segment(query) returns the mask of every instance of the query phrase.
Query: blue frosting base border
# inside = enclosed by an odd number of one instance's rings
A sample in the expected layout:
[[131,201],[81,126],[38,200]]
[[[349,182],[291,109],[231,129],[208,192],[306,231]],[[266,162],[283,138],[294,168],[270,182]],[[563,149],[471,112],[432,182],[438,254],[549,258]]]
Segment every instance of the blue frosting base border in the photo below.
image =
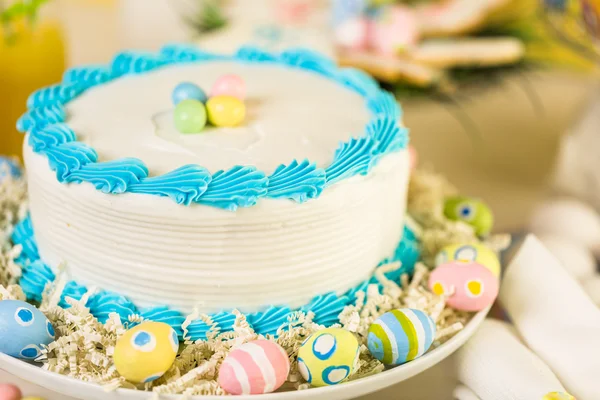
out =
[[[365,291],[369,284],[378,284],[381,291],[383,287],[374,274],[371,278],[364,281],[341,296],[331,293],[317,296],[309,303],[295,310],[285,306],[269,306],[266,310],[247,315],[247,321],[257,333],[276,335],[278,328],[286,324],[290,315],[295,311],[314,312],[314,322],[328,327],[339,322],[338,316],[346,306],[355,303],[357,291]],[[182,325],[186,317],[181,313],[164,306],[141,309],[123,295],[107,291],[100,291],[91,296],[86,304],[90,311],[100,322],[105,323],[111,313],[116,313],[126,322],[130,316],[139,315],[145,320],[167,323],[176,331],[180,339],[193,340],[204,340],[211,327],[201,320],[195,320],[187,327],[188,333],[184,339]],[[29,215],[16,225],[11,237],[13,244],[22,246],[21,256],[15,261],[22,266],[22,275],[19,282],[29,301],[41,302],[44,288],[56,278],[54,271],[40,259],[31,221]],[[385,273],[386,278],[399,283],[402,274],[412,274],[414,267],[420,256],[419,244],[413,232],[405,225],[403,238],[392,256],[382,261],[379,266],[392,262],[401,261],[401,268]],[[70,305],[64,300],[68,297],[80,300],[87,291],[86,287],[74,281],[68,281],[62,293],[59,305],[66,308]],[[220,332],[232,331],[236,315],[225,311],[209,315]]]
[[[384,155],[406,148],[408,141],[408,130],[398,123],[403,112],[391,94],[379,88],[378,84],[367,74],[353,68],[338,68],[333,61],[314,51],[303,49],[290,49],[278,54],[270,53],[254,47],[242,47],[232,55],[208,53],[192,45],[167,45],[158,53],[127,52],[119,53],[109,65],[73,68],[65,72],[62,83],[41,89],[31,94],[27,102],[28,111],[18,120],[17,130],[29,133],[28,143],[36,153],[44,155],[61,183],[77,183],[88,182],[104,193],[118,194],[128,192],[167,197],[180,204],[187,205],[197,203],[232,211],[240,207],[254,206],[260,198],[287,199],[301,203],[316,198],[330,185],[356,175],[366,175]],[[308,160],[293,160],[286,164],[281,164],[271,175],[250,166],[235,166],[229,170],[212,173],[199,165],[186,165],[160,176],[148,177],[148,170],[142,160],[129,158],[100,162],[94,148],[77,141],[77,135],[66,122],[68,118],[65,106],[87,90],[131,74],[142,74],[170,65],[190,63],[201,63],[224,60],[245,63],[266,63],[299,69],[320,75],[337,83],[362,96],[372,117],[361,136],[340,144],[334,155],[332,163],[327,168],[319,168]]]

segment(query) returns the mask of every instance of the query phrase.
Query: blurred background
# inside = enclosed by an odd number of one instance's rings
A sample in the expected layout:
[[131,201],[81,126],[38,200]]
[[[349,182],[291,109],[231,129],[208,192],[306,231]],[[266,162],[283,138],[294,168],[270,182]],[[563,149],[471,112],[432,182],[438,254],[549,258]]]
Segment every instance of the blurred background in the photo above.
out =
[[521,231],[535,205],[551,191],[569,192],[600,206],[600,168],[597,155],[600,145],[597,133],[600,105],[597,40],[600,36],[600,0],[585,0],[207,0],[1,0],[0,57],[0,153],[19,155],[22,138],[14,129],[16,119],[23,112],[27,95],[38,87],[59,81],[65,68],[78,64],[107,63],[119,49],[155,50],[168,41],[192,41],[209,48],[225,51],[250,43],[272,49],[296,46],[313,47],[337,59],[342,64],[360,67],[377,77],[387,88],[395,92],[405,111],[404,118],[422,166],[430,167],[446,175],[462,192],[488,200],[497,215],[497,231]]

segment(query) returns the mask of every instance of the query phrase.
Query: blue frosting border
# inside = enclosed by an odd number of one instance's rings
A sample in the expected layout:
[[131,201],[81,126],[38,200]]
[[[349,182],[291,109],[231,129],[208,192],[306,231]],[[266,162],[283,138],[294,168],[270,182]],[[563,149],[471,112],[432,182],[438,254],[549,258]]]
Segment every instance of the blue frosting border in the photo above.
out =
[[[361,290],[365,291],[369,284],[378,284],[381,291],[382,286],[374,273],[371,278],[364,281],[341,296],[331,293],[317,296],[309,303],[295,310],[285,306],[269,306],[266,310],[247,315],[247,321],[257,333],[276,335],[278,328],[286,324],[290,315],[296,311],[313,312],[315,322],[328,327],[339,322],[338,316],[344,308],[356,301],[356,293]],[[180,339],[193,340],[204,340],[211,327],[200,319],[192,321],[187,328],[188,334],[184,339],[182,325],[186,317],[178,311],[162,306],[144,309],[140,309],[124,296],[115,292],[101,291],[91,296],[86,304],[92,314],[102,323],[106,322],[110,313],[117,313],[124,322],[132,315],[140,315],[146,320],[168,323],[178,334]],[[45,287],[56,278],[54,271],[40,259],[30,217],[28,216],[16,225],[11,237],[13,244],[22,246],[21,256],[15,261],[22,266],[22,275],[19,282],[28,300],[40,302]],[[403,238],[391,257],[382,261],[379,266],[392,262],[398,261],[402,262],[401,268],[385,273],[386,278],[399,283],[401,275],[405,273],[412,274],[414,267],[420,256],[420,246],[413,232],[405,225]],[[74,281],[69,281],[63,290],[59,304],[63,307],[70,307],[65,298],[69,297],[79,300],[87,291],[86,287]],[[209,316],[220,332],[232,332],[235,315],[226,310]]]
[[[194,46],[174,44],[166,46],[158,53],[124,52],[117,55],[110,65],[82,67],[67,70],[60,84],[41,89],[31,94],[27,102],[28,110],[18,121],[17,130],[29,133],[29,144],[35,152],[46,156],[59,181],[65,183],[89,182],[102,192],[116,194],[128,192],[168,197],[180,204],[187,205],[197,203],[233,211],[240,207],[253,206],[260,198],[289,199],[301,203],[319,196],[325,188],[341,180],[357,175],[366,175],[382,156],[406,148],[408,141],[408,130],[399,124],[401,109],[391,94],[381,89],[373,79],[361,71],[350,68],[338,68],[333,61],[315,52],[304,49],[290,49],[278,54],[269,53],[254,47],[242,47],[231,56],[206,52]],[[77,141],[77,134],[68,126],[65,105],[90,89],[130,74],[143,74],[172,64],[212,62],[217,60],[226,60],[247,63],[270,63],[315,73],[334,81],[365,98],[365,104],[372,116],[362,135],[340,144],[334,155],[332,163],[327,168],[319,168],[308,160],[294,160],[280,166],[270,175],[251,166],[235,166],[229,170],[212,173],[199,165],[187,165],[160,176],[149,177],[147,168],[141,160],[129,158],[100,162],[96,151],[88,145]]]

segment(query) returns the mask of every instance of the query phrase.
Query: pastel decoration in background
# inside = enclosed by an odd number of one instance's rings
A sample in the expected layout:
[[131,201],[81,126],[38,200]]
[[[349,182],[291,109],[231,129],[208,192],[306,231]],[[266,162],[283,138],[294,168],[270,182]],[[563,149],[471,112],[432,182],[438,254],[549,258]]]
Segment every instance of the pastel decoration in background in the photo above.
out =
[[246,110],[244,103],[242,101],[235,97],[224,95],[220,95],[218,96],[212,97],[207,101],[206,106],[208,114],[208,119],[211,124],[218,127],[234,127],[239,125],[245,120]]
[[204,128],[207,121],[207,113],[204,104],[197,100],[191,99],[186,99],[177,104],[174,111],[174,123],[177,130],[182,133],[187,134],[200,133]]
[[421,310],[405,308],[390,311],[384,314],[372,323],[369,327],[367,345],[371,354],[386,365],[399,365],[413,360],[423,355],[430,347],[435,339],[436,331],[436,324],[431,318]]
[[129,381],[135,383],[150,382],[159,378],[171,367],[176,357],[179,345],[177,334],[168,324],[160,322],[144,322],[129,330],[118,339],[114,352],[114,363],[118,372]]
[[9,175],[14,178],[17,178],[21,176],[21,168],[20,168],[17,160],[9,157],[0,156],[0,182],[2,182],[7,175]]
[[313,386],[318,387],[334,385],[338,384],[346,380],[354,371],[357,364],[359,353],[359,344],[354,334],[344,329],[338,328],[328,328],[316,332],[312,335],[301,345],[298,355],[298,368],[301,374],[306,381]]
[[444,205],[444,215],[451,220],[462,221],[472,226],[478,236],[485,236],[491,232],[494,220],[492,212],[487,205],[480,200],[461,196],[447,198]]
[[542,400],[576,400],[575,397],[565,392],[552,392],[545,395]]
[[219,384],[227,393],[235,395],[262,394],[274,392],[284,384],[290,371],[290,363],[288,355],[284,349],[276,343],[268,340],[256,340],[241,345],[229,353],[222,364],[219,371]]
[[192,99],[204,103],[207,101],[207,96],[204,90],[197,85],[193,83],[189,82],[183,82],[178,84],[173,91],[172,96],[173,104],[178,105],[182,100]]
[[384,7],[375,17],[372,28],[372,33],[370,36],[370,47],[382,55],[391,56],[397,55],[405,52],[415,46],[419,39],[419,31],[417,18],[413,10],[407,6],[396,5],[394,6]]
[[18,387],[14,385],[10,384],[0,384],[0,399],[3,400],[22,400],[22,393]]
[[280,0],[275,3],[275,13],[278,21],[290,24],[302,24],[306,22],[311,14],[317,6],[314,0]]
[[501,268],[499,259],[497,255],[493,250],[481,243],[470,243],[466,244],[454,244],[446,246],[437,254],[435,261],[436,266],[438,266],[450,262],[468,263],[475,262],[487,268],[496,276],[500,276]]
[[43,313],[32,305],[23,301],[13,300],[4,300],[0,302],[0,352],[4,353],[13,357],[24,359],[33,360],[41,355],[42,345],[47,345],[55,340],[55,332],[52,325]]
[[354,19],[364,14],[369,4],[369,0],[333,0],[332,5],[332,10],[333,24],[335,28],[349,19]]
[[246,86],[245,82],[242,78],[237,75],[233,74],[227,74],[229,75],[224,75],[217,79],[212,88],[210,92],[210,97],[223,96],[228,96],[235,97],[243,101],[246,96]]
[[447,297],[446,304],[456,310],[473,312],[480,311],[493,304],[499,292],[499,279],[487,268],[480,264],[472,262],[466,263],[453,261],[436,267],[430,275],[428,284],[431,291],[439,296],[443,295]]
[[369,43],[369,30],[370,24],[367,18],[361,17],[358,17],[349,19],[339,24],[334,30],[334,37],[336,44],[343,48],[355,51],[366,50]]

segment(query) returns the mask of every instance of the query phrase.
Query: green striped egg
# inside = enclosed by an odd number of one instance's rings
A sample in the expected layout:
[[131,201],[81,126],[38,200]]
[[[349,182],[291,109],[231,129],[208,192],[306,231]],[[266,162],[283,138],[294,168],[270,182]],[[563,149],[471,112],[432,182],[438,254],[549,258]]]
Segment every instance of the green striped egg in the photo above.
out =
[[405,308],[390,311],[384,314],[372,323],[369,328],[367,344],[371,354],[386,365],[396,365],[408,362],[423,355],[430,347],[435,337],[436,331],[436,324],[426,313],[415,309]]

